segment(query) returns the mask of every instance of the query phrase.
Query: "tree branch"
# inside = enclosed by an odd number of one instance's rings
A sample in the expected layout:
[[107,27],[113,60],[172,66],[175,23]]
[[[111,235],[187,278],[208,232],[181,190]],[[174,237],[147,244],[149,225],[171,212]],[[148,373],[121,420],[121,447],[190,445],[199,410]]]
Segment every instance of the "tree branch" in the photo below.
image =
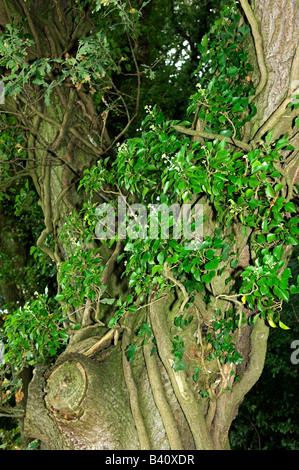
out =
[[175,285],[177,285],[182,292],[184,297],[184,299],[180,307],[180,312],[182,315],[185,307],[185,306],[189,300],[189,296],[186,289],[184,285],[173,276],[172,277],[171,271],[168,266],[168,263],[164,263],[163,271],[163,275]]
[[121,253],[123,249],[124,245],[122,240],[118,240],[120,241],[117,241],[115,249],[108,261],[106,265],[102,274],[101,281],[102,285],[107,285],[108,280],[114,269],[117,258]]
[[234,384],[231,391],[227,391],[220,396],[217,401],[215,417],[212,424],[212,434],[216,449],[224,449],[227,442],[229,429],[233,420],[236,415],[239,405],[245,396],[258,380],[263,370],[265,360],[269,330],[263,319],[258,318],[253,328],[250,339],[251,347],[249,362],[240,382]]
[[[45,253],[56,263],[55,255],[53,251],[48,247],[44,243],[47,237],[53,230],[52,218],[51,209],[51,199],[50,176],[50,164],[46,164],[43,166],[44,174],[44,186],[40,180],[40,186],[44,193],[42,199],[42,205],[44,216],[45,228],[42,232],[37,241],[37,246]],[[40,179],[41,181],[42,177],[41,175]],[[45,155],[47,152],[45,150]]]
[[154,400],[161,416],[170,446],[170,450],[182,450],[183,446],[173,414],[165,393],[158,366],[156,357],[151,354],[151,345],[149,342],[144,345],[144,356],[147,370],[152,392],[154,397]]
[[29,25],[35,41],[36,43],[37,52],[39,57],[42,57],[42,55],[39,38],[35,27],[30,14],[29,9],[27,5],[24,0],[21,0],[21,4],[28,21],[28,23]]
[[250,145],[238,140],[217,134],[209,133],[197,130],[187,129],[186,127],[182,126],[173,126],[174,129],[178,132],[184,134],[193,136],[200,137],[213,140],[217,139],[221,141],[225,139],[226,141],[227,142],[240,148],[244,151],[248,152],[252,150],[252,149],[251,145]]
[[0,417],[10,418],[15,419],[21,419],[25,417],[25,410],[18,408],[14,408],[10,407],[0,406]]
[[235,384],[232,390],[232,400],[234,407],[238,404],[258,380],[262,372],[264,365],[267,347],[267,341],[269,333],[269,329],[262,318],[258,318],[253,328],[251,335],[251,348],[249,364],[245,371],[241,381]]
[[[20,95],[19,96],[19,97],[24,104],[29,106],[32,111],[43,120],[50,123],[58,129],[60,130],[62,125],[62,124],[56,121],[49,116],[36,109],[33,105],[29,103]],[[101,156],[103,155],[104,151],[100,150],[89,141],[82,136],[74,127],[70,127],[69,131],[79,140],[87,147],[93,151],[96,155]]]
[[150,442],[148,434],[142,414],[140,409],[138,392],[131,368],[131,365],[128,359],[126,354],[126,350],[130,343],[130,333],[131,321],[130,317],[127,317],[127,322],[128,328],[124,332],[123,336],[122,345],[123,370],[125,381],[126,382],[130,397],[130,403],[132,412],[137,430],[138,435],[140,443],[141,450],[150,450]]
[[187,382],[186,375],[184,371],[175,372],[172,366],[173,363],[171,351],[172,347],[169,337],[169,333],[167,325],[167,320],[165,312],[167,308],[165,300],[161,303],[155,303],[155,308],[153,308],[153,304],[149,306],[150,319],[155,337],[157,341],[158,352],[170,378],[173,389],[191,430],[197,450],[213,450],[213,444],[202,410]]
[[253,37],[255,46],[257,60],[260,72],[260,80],[258,86],[257,86],[255,95],[251,97],[250,102],[251,102],[261,93],[265,86],[267,82],[268,76],[265,60],[263,48],[263,42],[262,37],[259,31],[259,27],[255,16],[247,0],[240,0],[241,5],[244,12],[251,27]]

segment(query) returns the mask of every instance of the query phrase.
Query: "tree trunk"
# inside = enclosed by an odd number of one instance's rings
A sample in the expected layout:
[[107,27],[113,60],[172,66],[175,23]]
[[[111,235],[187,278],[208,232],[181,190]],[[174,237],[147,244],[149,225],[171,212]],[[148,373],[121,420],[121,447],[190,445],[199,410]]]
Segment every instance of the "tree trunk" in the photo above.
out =
[[[206,335],[211,325],[215,307],[227,309],[228,300],[216,298],[229,292],[224,279],[233,272],[228,266],[225,275],[213,279],[210,288],[211,304],[206,304],[203,294],[198,294],[187,312],[195,318],[183,331],[185,350],[184,359],[188,366],[187,371],[174,372],[173,366],[172,340],[176,333],[173,319],[180,314],[183,296],[169,293],[156,297],[154,288],[147,305],[130,315],[120,329],[110,330],[98,323],[91,324],[90,318],[71,338],[69,346],[49,370],[44,366],[36,367],[28,392],[25,421],[26,437],[40,440],[43,447],[55,450],[75,449],[120,450],[200,450],[227,449],[230,426],[244,397],[260,377],[265,360],[268,330],[263,319],[258,319],[253,326],[243,325],[235,335],[236,349],[242,354],[244,361],[239,365],[221,365],[215,358],[207,364],[204,359],[208,349]],[[103,123],[95,122],[96,112],[89,95],[69,85],[56,90],[48,107],[31,102],[25,107],[21,97],[20,104],[27,120],[28,166],[39,195],[45,218],[45,228],[37,244],[57,265],[58,272],[69,254],[65,245],[57,236],[68,215],[83,206],[84,194],[76,191],[76,183],[81,179],[84,168],[90,168],[104,153],[110,142]],[[258,113],[247,131],[247,142],[258,142],[270,129],[275,129],[275,138],[288,130],[292,134],[294,114],[286,108],[297,85],[295,78],[298,74],[298,49],[295,31],[299,13],[298,2],[285,0],[275,2],[268,0],[254,1],[251,9],[247,0],[241,1],[245,21],[250,25],[256,51],[254,55],[258,68],[256,105]],[[108,290],[129,293],[126,282],[121,279],[111,251],[102,254],[110,271]],[[250,261],[249,243],[250,233],[240,236],[240,226],[234,226],[238,236],[235,251],[239,250],[241,265],[246,268]],[[151,324],[158,353],[151,355],[151,342],[144,345],[144,339],[136,334],[146,320]],[[217,221],[211,215],[205,228],[205,236],[217,229]],[[125,350],[131,343],[138,347],[133,361],[129,360]],[[193,366],[200,366],[202,373],[197,384],[192,379]],[[106,133],[100,144],[93,145],[92,137],[98,140],[102,129]],[[46,242],[49,235],[54,238],[55,248],[50,248]],[[89,309],[86,302],[80,306],[82,312]],[[55,19],[57,27],[61,27],[58,15]],[[209,396],[200,394],[202,390],[209,391]],[[205,203],[205,210],[208,215],[210,207]],[[39,40],[39,46],[42,50],[46,47]],[[240,382],[234,380],[235,376],[242,377]],[[293,166],[294,154],[288,165]],[[83,324],[83,314],[77,320]]]

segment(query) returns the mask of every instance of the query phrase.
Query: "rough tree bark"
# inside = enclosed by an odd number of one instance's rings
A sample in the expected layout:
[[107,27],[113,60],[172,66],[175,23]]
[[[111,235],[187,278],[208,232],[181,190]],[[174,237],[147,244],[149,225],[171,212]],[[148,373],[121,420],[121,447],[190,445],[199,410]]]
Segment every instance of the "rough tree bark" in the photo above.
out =
[[[268,329],[263,320],[258,320],[253,327],[243,325],[236,338],[236,347],[245,359],[236,372],[243,379],[236,383],[231,372],[235,367],[222,366],[215,360],[210,362],[208,368],[204,363],[206,343],[205,334],[211,323],[214,306],[227,308],[229,304],[224,277],[217,277],[210,286],[211,304],[207,305],[199,293],[189,311],[196,319],[183,332],[188,370],[175,373],[172,367],[172,352],[173,318],[179,313],[183,295],[166,294],[158,300],[151,296],[147,305],[128,317],[118,339],[114,332],[99,324],[88,325],[73,335],[67,348],[50,370],[43,366],[37,367],[29,387],[25,421],[26,437],[40,439],[44,448],[55,449],[147,449],[207,449],[227,449],[230,424],[237,414],[239,404],[261,375],[265,359]],[[106,155],[110,140],[88,94],[69,85],[54,89],[50,107],[45,107],[41,101],[35,104],[34,89],[28,87],[16,103],[8,101],[7,112],[18,112],[18,118],[27,128],[25,133],[30,157],[28,168],[35,183],[45,218],[45,229],[37,244],[57,263],[58,272],[61,263],[69,255],[57,236],[67,214],[82,205],[85,196],[75,190],[85,168],[89,168],[99,159]],[[293,129],[294,115],[286,108],[298,84],[298,53],[296,26],[299,22],[299,6],[297,1],[281,0],[277,2],[266,0],[249,2],[241,0],[242,13],[252,32],[251,53],[258,70],[256,77],[257,94],[255,98],[258,114],[245,132],[244,143],[251,144],[261,139],[268,130],[275,129],[275,137],[288,132],[295,142],[298,136]],[[28,18],[28,26],[36,40],[35,57],[50,56],[54,57],[70,49],[78,37],[86,32],[86,19],[74,31],[72,13],[67,11],[66,2],[58,1],[49,12],[46,2],[34,1],[29,12],[24,1],[0,1],[1,24],[11,21],[14,12]],[[133,362],[129,361],[125,352],[127,345],[131,343],[142,346],[143,340],[134,334],[146,320],[151,324],[157,343],[157,355],[151,356],[148,344],[138,349]],[[237,247],[244,268],[250,263],[249,236],[237,236]],[[113,289],[126,289],[125,283],[121,283],[110,252],[107,257]],[[288,155],[286,179],[294,179],[297,153]],[[204,370],[199,382],[195,388],[191,373],[195,364]],[[204,235],[214,232],[217,223],[210,214]],[[51,251],[44,243],[50,233],[55,239],[55,251]],[[197,392],[201,389],[210,390],[210,398],[204,398]],[[99,144],[94,145],[87,135],[91,136]],[[52,26],[50,34],[48,20]]]

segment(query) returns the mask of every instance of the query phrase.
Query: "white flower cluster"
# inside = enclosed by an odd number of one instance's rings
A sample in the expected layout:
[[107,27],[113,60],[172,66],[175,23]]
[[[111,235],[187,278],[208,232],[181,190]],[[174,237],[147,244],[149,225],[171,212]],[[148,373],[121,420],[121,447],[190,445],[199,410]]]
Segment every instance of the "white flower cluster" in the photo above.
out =
[[117,147],[117,151],[120,152],[128,152],[128,148],[126,142],[123,142],[122,145],[119,141],[116,145]]
[[150,105],[145,105],[145,111],[149,114],[153,116],[154,112],[153,114],[153,107]]
[[201,97],[205,97],[206,93],[206,90],[201,87],[203,86],[199,83],[198,83],[195,85],[197,89],[197,92]]
[[[180,172],[182,169],[180,162],[176,161],[175,160],[175,158],[169,158],[164,152],[161,157],[161,159],[165,161],[165,163],[170,163],[169,170],[176,170]],[[174,164],[174,160],[175,161],[176,164]]]
[[[154,116],[153,107],[150,105],[145,105],[145,108],[144,108],[147,113],[148,114],[152,116],[153,118]],[[156,128],[154,124],[153,124],[149,126],[149,129],[153,131],[156,131]]]

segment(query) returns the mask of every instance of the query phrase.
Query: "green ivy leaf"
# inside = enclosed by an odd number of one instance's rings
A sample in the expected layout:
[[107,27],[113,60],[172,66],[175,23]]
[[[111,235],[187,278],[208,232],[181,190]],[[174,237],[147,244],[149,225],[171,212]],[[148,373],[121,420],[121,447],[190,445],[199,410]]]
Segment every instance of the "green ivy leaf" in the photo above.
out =
[[212,260],[213,256],[214,258],[215,251],[211,249],[208,249],[205,254],[205,256],[208,260]]
[[284,249],[283,251],[283,246],[281,245],[279,245],[274,248],[273,253],[275,257],[278,261],[280,261],[283,255]]
[[204,274],[201,278],[202,282],[207,283],[207,284],[211,282],[211,281],[216,274],[217,273],[213,270],[208,273]]
[[199,366],[195,366],[194,369],[194,373],[192,377],[194,382],[197,382],[200,374],[201,372],[201,370],[197,367]]
[[205,264],[204,268],[209,271],[212,270],[216,270],[218,268],[219,264],[219,259],[218,257],[214,257],[212,260]]
[[276,234],[271,234],[273,233],[267,235],[267,242],[270,243],[272,243],[275,239],[276,241]]
[[176,373],[177,372],[181,370],[183,370],[181,371],[187,370],[188,366],[187,366],[186,362],[177,357],[175,357],[175,360],[173,365],[172,366]]
[[238,68],[235,66],[231,66],[233,67],[229,67],[227,71],[227,75],[230,77],[232,77],[232,78],[237,76],[238,72]]
[[279,325],[282,329],[287,330],[291,329],[290,328],[284,324],[280,319],[279,321]]
[[284,210],[288,212],[296,212],[296,210],[295,206],[293,202],[289,202],[284,205]]
[[100,303],[104,304],[111,305],[114,303],[115,299],[108,298],[104,298],[100,300]]
[[289,293],[286,289],[282,289],[277,286],[274,286],[273,291],[275,295],[277,295],[278,298],[283,300],[287,302],[288,302],[289,298]]
[[129,361],[133,361],[135,353],[137,352],[138,348],[138,346],[132,344],[127,347],[126,351]]
[[268,223],[266,219],[265,218],[262,222],[262,223],[261,227],[264,232],[268,232],[269,228],[268,230]]
[[274,190],[272,186],[268,184],[266,187],[266,191],[265,191],[267,196],[270,198],[274,198],[275,192],[274,194]]
[[152,329],[149,324],[148,322],[145,322],[141,328],[138,333],[138,336],[141,337],[145,335],[149,338],[152,334]]

